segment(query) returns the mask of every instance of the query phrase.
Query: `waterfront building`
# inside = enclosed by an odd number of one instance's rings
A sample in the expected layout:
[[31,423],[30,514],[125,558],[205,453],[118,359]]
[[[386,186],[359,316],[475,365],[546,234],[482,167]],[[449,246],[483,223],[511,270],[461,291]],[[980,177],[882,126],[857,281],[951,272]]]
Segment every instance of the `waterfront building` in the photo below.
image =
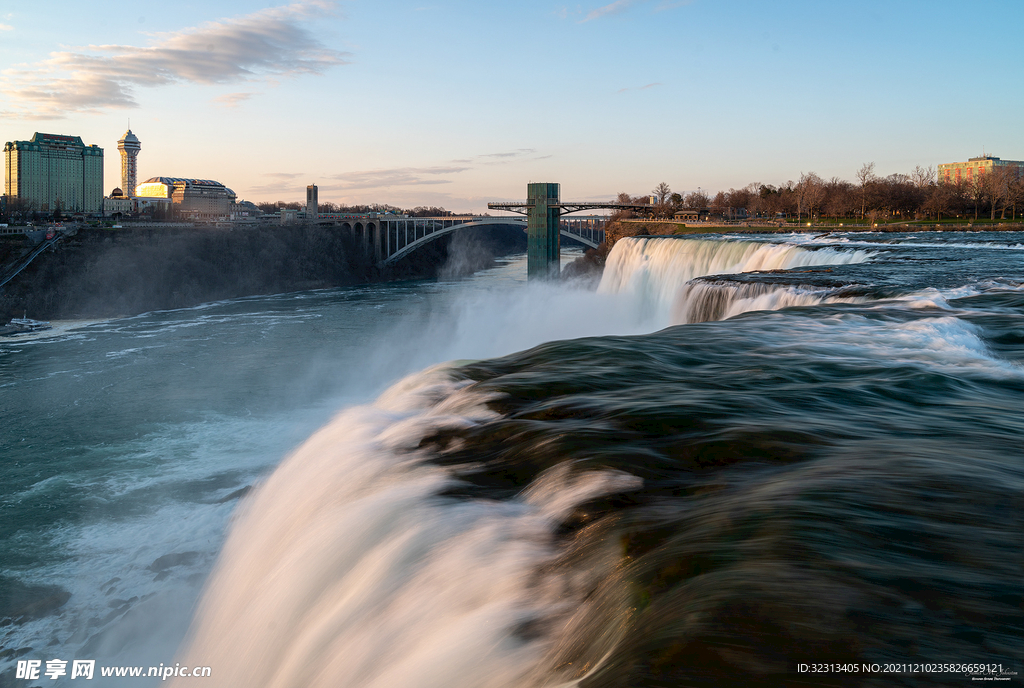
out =
[[135,196],[148,201],[161,200],[169,202],[175,213],[183,218],[198,220],[206,220],[229,219],[236,196],[234,192],[219,182],[211,180],[164,177],[153,177],[138,185],[135,190]]
[[95,145],[85,145],[80,137],[40,133],[36,132],[30,140],[7,142],[5,146],[5,193],[11,200],[18,199],[20,205],[27,210],[49,213],[59,209],[65,212],[101,213],[102,209],[103,167],[103,149]]
[[316,185],[308,185],[306,191],[306,204],[305,211],[307,219],[317,219],[318,215],[318,189]]
[[141,149],[141,141],[131,132],[130,127],[118,142],[118,149],[121,155],[121,188],[126,196],[132,196],[137,185],[137,156]]
[[966,162],[957,162],[938,165],[938,182],[943,183],[958,183],[963,182],[972,183],[983,178],[988,173],[998,168],[1015,168],[1019,173],[1024,173],[1024,162],[1020,161],[1003,160],[989,155],[985,155],[978,157],[971,158]]

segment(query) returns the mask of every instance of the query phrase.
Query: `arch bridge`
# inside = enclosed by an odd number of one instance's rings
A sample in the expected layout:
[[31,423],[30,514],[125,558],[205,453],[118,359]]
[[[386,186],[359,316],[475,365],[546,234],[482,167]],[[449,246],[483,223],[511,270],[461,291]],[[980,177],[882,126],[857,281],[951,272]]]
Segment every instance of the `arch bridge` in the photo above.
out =
[[605,240],[606,216],[590,215],[567,218],[567,214],[599,209],[618,210],[633,210],[649,208],[644,204],[634,204],[560,201],[560,185],[555,183],[530,183],[527,201],[489,203],[487,208],[520,214],[515,216],[468,215],[432,217],[410,217],[372,214],[364,216],[318,216],[318,223],[339,226],[361,238],[367,251],[372,253],[380,266],[391,264],[430,242],[462,229],[492,225],[516,226],[526,230],[528,241],[528,279],[557,277],[559,272],[560,237],[565,236],[594,249]]
[[[527,219],[522,217],[467,216],[456,216],[412,218],[379,218],[379,233],[376,238],[379,262],[384,265],[393,263],[424,245],[441,237],[462,229],[484,226],[512,226],[527,230]],[[592,248],[596,248],[604,239],[605,216],[582,216],[584,217],[567,218],[560,223],[559,234]]]

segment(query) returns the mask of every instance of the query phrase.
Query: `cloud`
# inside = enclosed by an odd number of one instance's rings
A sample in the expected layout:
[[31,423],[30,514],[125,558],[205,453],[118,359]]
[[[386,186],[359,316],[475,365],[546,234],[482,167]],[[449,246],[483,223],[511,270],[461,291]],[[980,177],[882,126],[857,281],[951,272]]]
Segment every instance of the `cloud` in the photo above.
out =
[[325,185],[332,190],[342,190],[366,188],[385,188],[395,186],[412,186],[445,184],[450,183],[450,179],[438,178],[442,175],[457,174],[472,168],[468,166],[448,166],[418,167],[408,167],[351,172],[335,175],[328,178],[341,183]]
[[660,82],[653,82],[640,87],[628,87],[619,89],[616,93],[621,93],[629,91],[638,90],[644,90],[664,85]]
[[14,27],[10,25],[4,24],[0,24],[0,31],[10,31],[14,30]]
[[472,160],[458,161],[451,162],[462,162],[479,164],[491,166],[508,164],[523,159],[537,160],[551,157],[550,155],[542,156],[535,155],[537,149],[531,148],[522,148],[511,151],[477,155]]
[[222,95],[212,99],[212,102],[224,108],[237,108],[239,104],[249,99],[254,95],[259,95],[251,92],[237,92]]
[[509,158],[527,155],[536,152],[532,147],[527,149],[517,149],[513,151],[480,155],[481,158]]
[[[273,172],[262,175],[271,179],[265,184],[248,187],[247,192],[259,197],[284,197],[300,193],[307,183],[316,183],[320,191],[320,197],[326,200],[331,193],[336,197],[343,196],[351,200],[358,198],[371,198],[370,194],[377,194],[375,202],[381,202],[382,198],[398,199],[419,197],[426,198],[432,194],[443,193],[427,189],[453,183],[451,177],[487,165],[507,164],[519,159],[538,160],[548,158],[552,155],[536,156],[534,148],[522,148],[509,151],[476,155],[469,159],[453,160],[441,165],[417,167],[397,167],[346,172],[330,175],[309,175],[305,173]],[[424,200],[414,205],[424,205]]]
[[595,9],[589,12],[581,22],[588,22],[605,16],[617,14],[623,12],[631,6],[637,4],[638,0],[617,0],[609,4]]
[[[579,22],[582,23],[608,16],[622,13],[632,6],[646,3],[648,0],[615,0],[614,2],[592,10]],[[654,9],[654,12],[659,12],[687,5],[692,4],[694,0],[661,0]]]
[[140,87],[156,87],[182,83],[207,85],[270,80],[274,77],[292,77],[305,74],[320,74],[332,67],[349,63],[349,54],[326,47],[301,23],[333,12],[335,2],[320,0],[304,0],[284,7],[266,9],[249,15],[211,22],[179,32],[154,34],[151,46],[109,45],[89,46],[51,53],[48,59],[33,65],[21,65],[4,71],[0,77],[0,88],[14,109],[0,112],[2,116],[38,119],[62,117],[72,113],[93,112],[120,107],[136,107],[135,90]]

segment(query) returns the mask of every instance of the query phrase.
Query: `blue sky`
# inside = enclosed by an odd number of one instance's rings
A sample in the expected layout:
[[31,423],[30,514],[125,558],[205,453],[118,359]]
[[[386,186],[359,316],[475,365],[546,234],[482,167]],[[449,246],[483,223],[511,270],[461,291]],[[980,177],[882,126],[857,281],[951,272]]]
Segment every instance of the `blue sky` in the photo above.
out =
[[664,180],[676,191],[729,189],[755,182],[779,184],[811,171],[852,180],[861,163],[873,161],[882,175],[986,153],[1024,160],[1023,2],[1019,0],[844,2],[721,0],[597,0],[589,4],[360,1],[115,3],[43,1],[0,5],[0,139],[27,139],[36,131],[77,135],[106,149],[105,188],[119,185],[117,142],[129,119],[143,146],[139,159],[140,177],[163,175],[218,179],[247,200],[302,200],[306,184],[318,183],[323,201],[428,205],[479,212],[489,200],[521,198],[529,181],[558,181],[566,199],[604,199],[623,191],[640,195]]

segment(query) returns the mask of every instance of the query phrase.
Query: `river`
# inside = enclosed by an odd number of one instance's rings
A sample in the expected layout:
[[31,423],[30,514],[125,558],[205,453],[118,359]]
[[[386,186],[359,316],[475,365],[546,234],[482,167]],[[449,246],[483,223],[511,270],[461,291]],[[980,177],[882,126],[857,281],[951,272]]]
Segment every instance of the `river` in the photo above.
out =
[[[522,255],[461,281],[410,282],[246,298],[101,322],[59,323],[55,330],[0,342],[0,508],[0,663],[0,685],[37,685],[12,676],[18,661],[96,659],[95,685],[155,685],[163,681],[99,676],[109,666],[210,666],[216,686],[557,686],[775,684],[814,663],[994,663],[1020,670],[1024,403],[1024,236],[1016,233],[920,233],[623,239],[611,254],[600,285],[526,283]],[[817,677],[836,686],[963,682],[962,673],[868,675]],[[39,685],[76,685],[69,672]]]

